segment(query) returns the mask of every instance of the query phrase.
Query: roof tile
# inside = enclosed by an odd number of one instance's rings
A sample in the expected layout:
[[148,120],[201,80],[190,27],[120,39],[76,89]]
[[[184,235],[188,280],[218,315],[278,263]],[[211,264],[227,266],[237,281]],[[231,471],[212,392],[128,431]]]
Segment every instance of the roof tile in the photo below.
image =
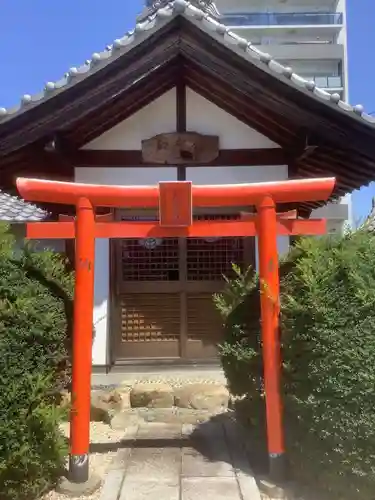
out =
[[17,197],[4,192],[0,190],[0,222],[19,223],[43,221],[49,216],[49,213],[33,204],[27,202]]

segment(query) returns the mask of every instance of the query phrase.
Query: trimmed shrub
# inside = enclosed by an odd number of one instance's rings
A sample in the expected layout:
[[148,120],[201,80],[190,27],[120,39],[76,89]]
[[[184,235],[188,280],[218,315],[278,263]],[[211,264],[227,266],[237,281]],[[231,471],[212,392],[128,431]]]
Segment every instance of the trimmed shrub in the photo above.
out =
[[69,381],[69,345],[73,282],[73,276],[67,272],[62,257],[50,251],[34,252],[32,247],[16,248],[16,243],[6,226],[0,225],[0,433],[0,498],[6,500],[33,499],[54,482],[61,471],[66,451],[64,441],[59,431],[58,424],[62,416],[56,398],[60,391]]
[[[357,498],[369,500],[374,498],[375,475],[375,353],[375,237],[372,233],[361,230],[341,237],[305,238],[300,240],[281,264],[281,326],[284,372],[285,426],[288,452],[294,477],[317,493],[318,498],[331,498],[346,500]],[[256,280],[246,284],[248,291],[245,299],[232,308],[229,291],[215,299],[227,322],[227,337],[221,348],[221,359],[233,393],[248,396],[247,410],[252,409],[249,422],[258,424],[258,430],[264,431],[264,417],[261,346],[259,335],[259,321],[243,316],[251,300],[255,300]]]

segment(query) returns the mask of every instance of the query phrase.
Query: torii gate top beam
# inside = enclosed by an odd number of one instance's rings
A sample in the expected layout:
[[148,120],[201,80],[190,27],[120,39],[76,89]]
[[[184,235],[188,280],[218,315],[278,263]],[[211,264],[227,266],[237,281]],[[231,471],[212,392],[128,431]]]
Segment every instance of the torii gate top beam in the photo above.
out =
[[[321,178],[317,179],[305,179],[260,183],[217,186],[219,185],[192,186],[193,207],[223,207],[259,204],[265,196],[271,197],[275,203],[282,203],[327,200],[334,190],[335,178]],[[49,202],[75,205],[80,198],[86,198],[95,206],[111,207],[154,208],[159,206],[159,186],[113,186],[60,182],[35,179],[18,178],[16,182],[19,193],[26,200],[37,202]]]

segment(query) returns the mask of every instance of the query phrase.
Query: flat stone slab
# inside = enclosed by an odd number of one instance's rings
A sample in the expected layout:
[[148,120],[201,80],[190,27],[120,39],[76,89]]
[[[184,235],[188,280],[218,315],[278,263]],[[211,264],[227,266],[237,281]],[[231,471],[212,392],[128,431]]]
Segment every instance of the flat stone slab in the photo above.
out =
[[125,479],[120,495],[119,500],[180,500],[180,490],[178,481],[162,481],[155,479],[153,480],[145,479],[141,482],[130,479],[129,480]]
[[175,408],[136,408],[126,409],[115,415],[112,417],[110,424],[112,428],[118,430],[125,429],[130,426],[155,423],[156,424],[189,424],[196,425],[208,421],[218,413],[205,410],[198,410],[173,407]]
[[[193,448],[184,448],[182,454],[182,464],[181,477],[234,477],[234,472],[230,460],[229,454],[221,451],[216,460],[210,460],[204,456],[198,451]],[[222,458],[227,459],[226,461]]]
[[131,456],[128,462],[126,473],[126,478],[139,481],[148,480],[161,480],[173,482],[178,480],[180,472],[181,456],[180,449],[171,448],[133,448]]
[[[242,500],[240,495],[236,478],[209,477],[211,478],[182,478],[181,483],[181,500]],[[245,499],[249,500],[253,499]]]
[[123,470],[112,470],[108,472],[100,497],[100,500],[113,500],[113,498],[117,499],[121,489],[124,479],[124,475]]
[[100,500],[252,500],[262,500],[257,485],[248,463],[243,442],[244,436],[237,424],[220,419],[198,425],[186,424],[174,424],[144,423],[132,430],[131,437],[118,452],[106,478]]

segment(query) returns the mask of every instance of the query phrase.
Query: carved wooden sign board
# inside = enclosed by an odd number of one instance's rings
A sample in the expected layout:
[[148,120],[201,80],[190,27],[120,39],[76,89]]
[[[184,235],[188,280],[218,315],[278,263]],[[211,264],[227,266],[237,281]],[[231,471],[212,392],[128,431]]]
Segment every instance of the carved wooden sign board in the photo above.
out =
[[219,156],[219,137],[199,134],[194,132],[189,132],[179,133],[170,133],[160,134],[146,140],[142,140],[142,159],[143,163],[152,164],[179,165],[207,163],[213,161]]

